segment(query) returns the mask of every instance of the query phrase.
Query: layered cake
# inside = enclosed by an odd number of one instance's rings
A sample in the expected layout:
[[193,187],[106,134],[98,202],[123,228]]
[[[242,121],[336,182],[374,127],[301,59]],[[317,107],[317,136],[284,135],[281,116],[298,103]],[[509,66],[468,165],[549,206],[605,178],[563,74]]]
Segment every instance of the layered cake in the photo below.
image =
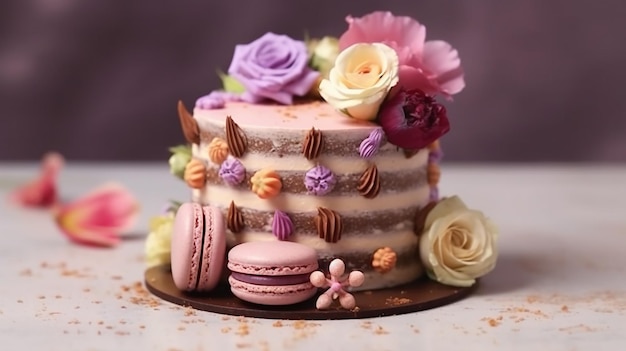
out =
[[[186,177],[193,190],[192,201],[220,208],[227,220],[229,246],[250,241],[288,240],[304,244],[316,249],[322,262],[341,257],[349,268],[363,271],[366,276],[365,288],[379,288],[393,286],[414,280],[422,274],[422,267],[416,254],[418,238],[414,230],[416,214],[429,202],[438,177],[436,164],[429,162],[429,148],[407,152],[386,141],[382,129],[374,123],[345,117],[328,104],[320,101],[304,101],[289,106],[232,102],[219,109],[194,109],[193,118],[199,129],[199,139],[192,149],[193,160],[189,165]],[[383,254],[385,264],[377,264],[373,256]],[[240,143],[241,149],[231,146]]]
[[[301,41],[282,35],[267,33],[249,44],[237,45],[227,74],[222,72],[223,87],[199,98],[191,110],[179,101],[178,114],[187,145],[174,148],[170,162],[172,172],[184,180],[191,189],[190,202],[222,215],[223,228],[211,226],[212,236],[225,237],[227,251],[239,246],[262,242],[291,242],[316,254],[320,271],[308,277],[300,276],[288,278],[301,289],[328,286],[330,291],[319,296],[317,306],[330,306],[333,299],[339,298],[342,307],[356,305],[348,291],[385,289],[412,283],[424,275],[442,284],[463,287],[470,286],[495,266],[497,229],[481,212],[470,209],[456,196],[440,199],[438,189],[440,152],[439,139],[450,130],[447,112],[439,100],[449,98],[463,89],[465,84],[457,51],[444,41],[425,41],[425,27],[414,19],[385,12],[375,12],[359,18],[347,17],[348,29],[341,37]],[[273,278],[236,273],[229,281],[240,281],[251,291]],[[259,256],[264,266],[271,266],[271,255],[264,253]],[[154,256],[155,240],[149,238],[148,255]],[[159,257],[168,256],[166,238]],[[186,255],[203,254],[194,245]],[[206,245],[199,228],[197,241]],[[241,247],[242,252],[255,251]],[[168,218],[173,219],[174,208]]]

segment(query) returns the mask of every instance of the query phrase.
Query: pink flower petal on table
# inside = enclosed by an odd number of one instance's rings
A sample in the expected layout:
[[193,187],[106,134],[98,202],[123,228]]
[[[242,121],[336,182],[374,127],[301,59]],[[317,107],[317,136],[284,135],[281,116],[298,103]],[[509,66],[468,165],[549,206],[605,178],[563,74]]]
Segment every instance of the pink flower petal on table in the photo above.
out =
[[44,154],[41,165],[41,170],[38,178],[14,190],[10,195],[11,200],[16,203],[25,207],[32,207],[47,208],[56,204],[58,200],[57,181],[57,177],[64,164],[64,160],[63,156],[54,152]]
[[133,225],[139,208],[138,203],[131,193],[120,185],[109,184],[101,187],[69,204],[60,206],[55,213],[55,220],[60,229],[68,238],[74,242],[85,245],[111,247],[119,243],[121,233]]

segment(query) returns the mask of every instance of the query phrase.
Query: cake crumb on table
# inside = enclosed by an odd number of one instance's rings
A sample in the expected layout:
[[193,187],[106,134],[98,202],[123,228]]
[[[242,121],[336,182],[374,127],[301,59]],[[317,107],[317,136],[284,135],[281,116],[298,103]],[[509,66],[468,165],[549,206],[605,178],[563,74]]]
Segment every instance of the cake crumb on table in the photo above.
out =
[[379,335],[385,335],[390,333],[386,330],[380,325],[378,325],[374,331],[374,334]]
[[567,312],[565,313],[569,312],[569,307],[567,305],[563,305],[562,307],[561,305],[561,311],[563,312]]
[[274,327],[283,327],[283,325],[282,321],[278,320],[279,321],[275,321],[272,325]]

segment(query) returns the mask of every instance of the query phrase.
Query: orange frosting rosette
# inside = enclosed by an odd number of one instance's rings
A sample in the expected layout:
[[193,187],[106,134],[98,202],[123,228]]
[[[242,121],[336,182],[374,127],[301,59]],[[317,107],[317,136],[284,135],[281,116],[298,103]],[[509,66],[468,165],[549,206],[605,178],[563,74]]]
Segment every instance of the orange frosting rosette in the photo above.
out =
[[186,184],[190,187],[196,189],[202,188],[205,184],[206,180],[206,169],[204,165],[200,160],[196,159],[192,159],[185,168],[184,177]]
[[208,147],[208,154],[209,158],[213,163],[217,164],[221,164],[225,161],[228,156],[229,151],[227,142],[219,137],[213,138]]
[[263,169],[256,172],[252,177],[250,181],[252,190],[259,197],[263,199],[268,199],[274,197],[280,193],[282,186],[282,182],[277,172],[271,169]]
[[391,248],[387,247],[382,247],[377,250],[373,255],[372,266],[375,270],[381,273],[385,273],[390,271],[395,267],[397,260],[397,255]]

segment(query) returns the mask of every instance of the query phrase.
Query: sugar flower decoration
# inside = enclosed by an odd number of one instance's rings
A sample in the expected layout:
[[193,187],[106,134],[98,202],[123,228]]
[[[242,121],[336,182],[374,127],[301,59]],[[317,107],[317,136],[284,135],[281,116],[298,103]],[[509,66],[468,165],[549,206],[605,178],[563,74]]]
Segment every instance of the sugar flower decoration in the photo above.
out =
[[453,196],[442,200],[428,213],[419,244],[420,257],[429,277],[443,284],[461,287],[472,286],[478,278],[490,272],[495,266],[498,254],[497,245],[498,231],[494,223],[484,216],[482,212],[469,209],[458,196]]
[[447,112],[444,106],[436,102],[434,98],[419,90],[401,90],[384,103],[379,114],[379,120],[387,138],[390,143],[405,149],[416,150],[424,148],[438,139],[450,130],[450,125],[447,116]]
[[307,171],[305,175],[304,182],[306,188],[309,194],[320,196],[326,195],[332,191],[336,183],[336,179],[334,175],[331,170],[321,165],[317,165],[319,166],[314,167]]
[[376,155],[381,145],[384,133],[381,128],[376,128],[362,141],[359,147],[359,156],[365,159],[370,159]]
[[181,179],[184,179],[185,168],[192,158],[191,147],[190,145],[179,145],[170,148],[169,150],[172,154],[168,161],[170,168],[170,173],[175,176]]
[[316,302],[316,309],[328,309],[331,305],[333,300],[338,299],[341,306],[345,309],[352,310],[356,305],[355,297],[346,290],[352,287],[360,287],[364,282],[365,278],[363,273],[359,271],[352,271],[348,276],[344,276],[345,270],[345,263],[340,259],[334,259],[329,266],[330,279],[325,276],[321,271],[316,271],[310,274],[310,282],[315,286],[319,288],[328,288],[328,290],[319,296]]
[[58,175],[64,164],[64,159],[60,154],[52,152],[45,155],[42,160],[39,177],[32,181],[23,185],[15,190],[10,194],[10,198],[13,202],[25,207],[34,207],[47,208],[56,204],[58,200],[57,179]]
[[319,86],[320,95],[332,106],[346,116],[361,120],[374,120],[382,103],[391,89],[398,83],[398,58],[396,53],[393,49],[382,43],[359,43],[351,46],[342,51],[336,58],[335,65],[330,71],[328,79],[323,79]]
[[242,163],[237,159],[232,157],[228,157],[222,164],[219,170],[219,176],[226,184],[231,185],[235,185],[240,184],[244,180],[245,176],[245,169]]
[[206,181],[206,168],[203,162],[197,159],[192,159],[186,166],[184,173],[184,179],[187,184],[190,188],[197,189],[201,188],[205,185]]
[[243,85],[245,91],[241,96],[244,101],[255,103],[268,99],[283,104],[292,104],[294,96],[304,96],[309,92],[319,76],[319,72],[312,70],[308,65],[309,56],[307,50],[306,44],[302,41],[295,40],[285,35],[279,35],[272,33],[267,33],[249,44],[237,45],[228,71],[229,75]]
[[146,239],[145,248],[145,254],[146,266],[151,267],[165,264],[169,264],[171,260],[171,241],[173,230],[173,225],[176,211],[168,211],[164,214],[156,216],[150,219],[149,224],[150,231]]
[[131,193],[120,185],[109,184],[103,186],[84,196],[70,203],[61,205],[54,210],[55,221],[62,233],[75,243],[96,246],[110,247],[118,244],[122,233],[133,225],[139,208],[137,201]]
[[448,97],[462,91],[465,85],[461,63],[458,53],[451,45],[444,41],[425,41],[426,35],[426,28],[416,20],[406,16],[396,16],[389,12],[376,11],[359,18],[349,16],[345,18],[350,28],[339,38],[339,44],[341,51],[356,43],[383,43],[394,49],[398,56],[399,62],[399,86],[405,89],[419,89],[431,95],[440,93]]

